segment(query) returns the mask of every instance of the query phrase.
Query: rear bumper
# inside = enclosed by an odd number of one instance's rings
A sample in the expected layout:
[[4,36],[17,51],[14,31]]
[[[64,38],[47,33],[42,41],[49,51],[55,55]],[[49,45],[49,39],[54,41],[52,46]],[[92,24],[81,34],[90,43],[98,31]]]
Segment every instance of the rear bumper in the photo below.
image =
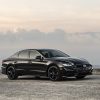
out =
[[1,72],[2,74],[6,74],[6,68],[5,67],[1,67]]

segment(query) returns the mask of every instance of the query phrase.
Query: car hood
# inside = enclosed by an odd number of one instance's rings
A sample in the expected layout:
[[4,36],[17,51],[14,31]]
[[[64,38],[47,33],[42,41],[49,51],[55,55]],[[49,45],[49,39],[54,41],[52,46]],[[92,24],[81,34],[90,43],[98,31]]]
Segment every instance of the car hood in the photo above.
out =
[[52,59],[52,60],[62,62],[71,62],[75,64],[88,64],[90,63],[86,60],[81,58],[67,57],[55,57],[53,58]]

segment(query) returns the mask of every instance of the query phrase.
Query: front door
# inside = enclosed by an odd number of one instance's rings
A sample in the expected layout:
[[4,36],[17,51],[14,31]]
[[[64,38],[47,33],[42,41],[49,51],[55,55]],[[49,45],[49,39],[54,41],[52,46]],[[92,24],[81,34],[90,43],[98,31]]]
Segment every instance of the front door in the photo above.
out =
[[30,64],[30,73],[35,74],[41,74],[39,75],[43,74],[44,75],[46,71],[47,67],[46,63],[47,65],[47,61],[43,60],[36,59],[37,56],[42,56],[38,51],[34,50],[30,50],[30,62],[29,60]]

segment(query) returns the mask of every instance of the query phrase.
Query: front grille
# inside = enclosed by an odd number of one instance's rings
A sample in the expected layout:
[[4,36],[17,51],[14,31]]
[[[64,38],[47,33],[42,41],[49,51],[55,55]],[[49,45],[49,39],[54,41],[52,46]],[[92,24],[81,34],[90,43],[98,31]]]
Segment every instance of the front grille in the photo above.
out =
[[87,70],[91,67],[93,67],[89,64],[76,64],[76,69],[79,70]]
[[[88,64],[77,64],[72,66],[67,67],[69,66],[63,68],[66,69],[64,70],[71,71],[72,70],[77,72],[81,72],[88,71],[92,69],[92,65]],[[85,65],[85,66],[84,67],[84,65]]]

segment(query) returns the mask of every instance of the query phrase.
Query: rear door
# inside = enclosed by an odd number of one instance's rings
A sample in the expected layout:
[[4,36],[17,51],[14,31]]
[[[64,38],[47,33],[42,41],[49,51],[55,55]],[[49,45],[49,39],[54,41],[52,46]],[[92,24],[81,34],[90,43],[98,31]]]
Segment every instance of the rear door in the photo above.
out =
[[23,73],[21,74],[29,74],[29,51],[28,50],[24,50],[20,52],[19,51],[18,59],[16,63],[17,67],[17,70],[20,70],[18,71]]

